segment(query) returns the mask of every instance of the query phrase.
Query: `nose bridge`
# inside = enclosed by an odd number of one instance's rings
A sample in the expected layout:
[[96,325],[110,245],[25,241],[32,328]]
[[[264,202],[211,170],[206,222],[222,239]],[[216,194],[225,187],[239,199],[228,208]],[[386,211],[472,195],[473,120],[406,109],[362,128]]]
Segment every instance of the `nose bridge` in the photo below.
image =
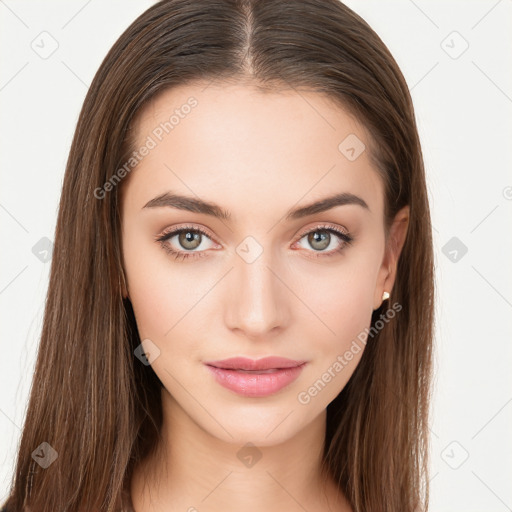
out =
[[248,336],[255,337],[269,332],[277,327],[282,326],[285,316],[286,301],[284,296],[283,285],[274,274],[277,262],[273,260],[271,250],[263,250],[263,247],[253,240],[248,239],[241,243],[237,249],[234,272],[232,273],[230,291],[231,295],[228,299],[228,311],[229,324],[230,328],[237,328],[245,332]]

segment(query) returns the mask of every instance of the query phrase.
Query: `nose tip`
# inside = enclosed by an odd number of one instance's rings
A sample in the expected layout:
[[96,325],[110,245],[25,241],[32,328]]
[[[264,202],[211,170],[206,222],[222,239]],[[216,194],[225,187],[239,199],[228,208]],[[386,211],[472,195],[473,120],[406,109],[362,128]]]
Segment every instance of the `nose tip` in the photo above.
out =
[[230,289],[227,323],[230,328],[244,332],[247,337],[251,339],[268,338],[271,333],[275,334],[283,325],[285,304],[283,294],[283,286],[276,277],[264,258],[260,257],[251,264],[241,261],[239,266],[231,277],[231,283],[234,287]]

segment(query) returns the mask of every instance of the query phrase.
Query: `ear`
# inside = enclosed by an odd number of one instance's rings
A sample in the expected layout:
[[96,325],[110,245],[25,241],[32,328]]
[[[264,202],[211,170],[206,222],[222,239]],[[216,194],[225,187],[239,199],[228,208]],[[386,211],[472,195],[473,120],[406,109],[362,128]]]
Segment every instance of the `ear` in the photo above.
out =
[[383,260],[379,271],[375,290],[374,301],[374,310],[379,308],[383,301],[382,297],[384,291],[391,293],[396,277],[398,260],[405,242],[409,224],[409,214],[410,210],[408,205],[400,210],[396,215],[391,226]]

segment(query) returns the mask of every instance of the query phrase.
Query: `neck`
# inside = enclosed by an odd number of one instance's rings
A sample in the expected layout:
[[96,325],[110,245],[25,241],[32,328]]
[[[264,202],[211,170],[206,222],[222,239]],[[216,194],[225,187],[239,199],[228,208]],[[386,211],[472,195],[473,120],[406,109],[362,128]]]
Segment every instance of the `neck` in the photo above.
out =
[[322,474],[321,465],[325,436],[326,410],[295,436],[277,445],[263,446],[249,445],[245,442],[228,443],[213,436],[204,430],[192,420],[166,390],[162,387],[162,405],[163,409],[162,442],[154,456],[135,468],[131,490],[133,505],[136,512],[151,512],[240,510],[248,512],[275,511],[348,511],[347,504],[332,479]]

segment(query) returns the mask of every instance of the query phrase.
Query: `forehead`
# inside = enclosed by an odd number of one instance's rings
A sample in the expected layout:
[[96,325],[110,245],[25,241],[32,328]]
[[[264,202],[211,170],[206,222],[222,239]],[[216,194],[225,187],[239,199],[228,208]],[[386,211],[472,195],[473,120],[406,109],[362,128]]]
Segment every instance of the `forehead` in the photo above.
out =
[[150,198],[169,190],[213,200],[224,205],[236,215],[237,205],[251,212],[278,198],[288,206],[338,192],[350,192],[363,197],[373,211],[382,211],[382,184],[369,156],[369,138],[365,128],[345,110],[322,94],[292,89],[283,91],[263,92],[251,86],[210,84],[205,83],[177,87],[164,91],[141,110],[133,124],[133,150],[152,146],[135,167],[126,183],[126,193],[141,209]]

